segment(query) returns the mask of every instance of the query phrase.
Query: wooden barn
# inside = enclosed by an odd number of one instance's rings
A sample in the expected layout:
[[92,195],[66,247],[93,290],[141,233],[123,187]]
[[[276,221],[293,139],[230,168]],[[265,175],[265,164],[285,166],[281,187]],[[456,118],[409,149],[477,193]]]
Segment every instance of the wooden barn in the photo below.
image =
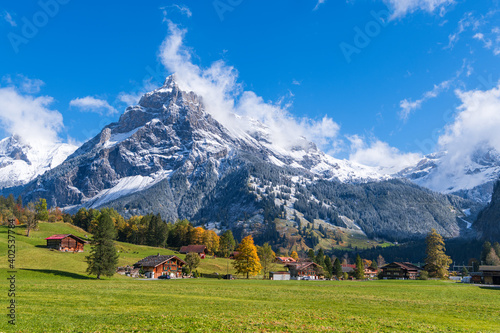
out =
[[400,262],[393,262],[382,267],[381,270],[382,270],[381,277],[383,279],[410,279],[415,280],[420,274],[421,268],[417,266],[407,262],[402,263]]
[[298,262],[296,263],[289,263],[285,266],[289,269],[290,273],[291,279],[299,280],[304,279],[311,279],[313,280],[318,279],[322,271],[321,267],[317,264],[313,262]]
[[84,246],[87,242],[80,238],[71,234],[63,234],[61,235],[53,235],[49,237],[45,238],[47,242],[47,248],[54,249],[64,252],[84,252]]
[[174,255],[159,255],[152,255],[145,258],[134,264],[134,268],[142,268],[148,278],[157,278],[162,275],[168,275],[172,278],[178,278],[182,277],[182,267],[187,264],[183,260],[178,257]]
[[207,247],[204,245],[187,245],[189,246],[185,246],[181,247],[179,252],[182,254],[195,253],[199,254],[202,260],[203,259],[204,259],[208,253]]

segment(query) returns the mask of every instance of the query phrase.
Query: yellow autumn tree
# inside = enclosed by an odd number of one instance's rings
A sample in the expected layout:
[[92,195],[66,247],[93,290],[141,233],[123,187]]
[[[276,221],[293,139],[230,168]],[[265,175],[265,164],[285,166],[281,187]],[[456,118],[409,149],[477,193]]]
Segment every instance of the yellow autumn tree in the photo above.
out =
[[207,246],[207,248],[208,252],[212,255],[219,251],[220,237],[212,230],[208,230],[204,232],[204,235],[203,244]]
[[239,246],[236,251],[239,252],[234,261],[233,266],[236,270],[238,274],[242,273],[247,275],[247,280],[249,277],[249,275],[257,275],[261,271],[262,267],[257,253],[257,249],[254,243],[253,236],[249,235],[242,240]]
[[202,227],[197,227],[193,229],[192,229],[190,237],[191,241],[190,243],[194,245],[204,245],[205,231]]
[[297,261],[299,260],[299,257],[297,252],[296,251],[292,251],[291,255],[289,256],[292,258]]
[[427,256],[425,259],[426,264],[425,267],[431,277],[435,277],[443,279],[448,276],[448,269],[452,262],[451,258],[446,255],[445,243],[441,235],[433,228],[430,233],[427,235],[426,240],[427,247],[426,252]]

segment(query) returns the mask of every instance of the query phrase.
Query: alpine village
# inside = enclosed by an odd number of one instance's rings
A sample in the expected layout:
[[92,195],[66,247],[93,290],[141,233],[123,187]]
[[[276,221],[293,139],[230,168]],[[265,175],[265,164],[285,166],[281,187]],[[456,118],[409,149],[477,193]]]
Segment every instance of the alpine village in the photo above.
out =
[[0,332],[32,333],[253,332],[458,332],[500,332],[500,1],[496,0],[326,0],[100,1],[39,0],[33,1],[4,1],[0,14],[0,46],[0,177]]

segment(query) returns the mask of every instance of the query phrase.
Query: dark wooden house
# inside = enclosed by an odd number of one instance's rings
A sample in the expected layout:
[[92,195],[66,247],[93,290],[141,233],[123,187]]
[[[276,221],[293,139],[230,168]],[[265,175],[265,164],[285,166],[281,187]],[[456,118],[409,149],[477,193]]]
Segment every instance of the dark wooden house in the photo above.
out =
[[63,234],[61,235],[53,235],[49,237],[45,238],[47,242],[47,248],[55,249],[59,251],[68,252],[84,252],[84,246],[87,242],[80,238],[71,234]]
[[421,268],[417,266],[407,262],[393,262],[382,267],[381,270],[380,278],[385,279],[417,279],[420,274]]
[[206,256],[208,252],[207,247],[204,245],[187,245],[189,246],[185,246],[181,247],[179,252],[182,254],[195,253],[199,254],[202,260],[203,259],[206,257]]
[[178,278],[182,277],[182,267],[187,264],[183,260],[178,257],[174,255],[159,255],[155,255],[149,256],[141,260],[134,265],[135,268],[141,268],[145,272],[144,274],[149,278],[157,278],[162,275],[168,275],[172,278]]
[[485,284],[494,285],[500,285],[500,266],[480,266],[479,269],[483,276],[483,281]]
[[318,279],[321,274],[323,273],[321,267],[317,264],[313,262],[298,262],[294,263],[289,263],[285,265],[289,270],[290,272],[291,279],[301,280],[302,279]]

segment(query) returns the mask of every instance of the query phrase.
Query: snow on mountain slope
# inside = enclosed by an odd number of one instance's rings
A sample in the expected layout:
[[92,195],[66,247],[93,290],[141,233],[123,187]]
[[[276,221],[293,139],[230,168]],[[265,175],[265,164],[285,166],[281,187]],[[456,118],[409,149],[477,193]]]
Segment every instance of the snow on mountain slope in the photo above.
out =
[[490,201],[494,183],[500,178],[500,154],[496,149],[486,147],[477,151],[466,161],[452,161],[446,152],[432,154],[425,157],[414,167],[403,170],[394,176],[405,177],[417,184],[435,191],[448,194],[456,194],[465,198],[484,203],[486,203]]
[[27,183],[48,170],[52,169],[59,165],[78,148],[76,146],[68,144],[55,144],[48,147],[32,147],[21,142],[20,138],[15,136],[11,136],[0,141],[0,188],[4,188],[22,185]]

